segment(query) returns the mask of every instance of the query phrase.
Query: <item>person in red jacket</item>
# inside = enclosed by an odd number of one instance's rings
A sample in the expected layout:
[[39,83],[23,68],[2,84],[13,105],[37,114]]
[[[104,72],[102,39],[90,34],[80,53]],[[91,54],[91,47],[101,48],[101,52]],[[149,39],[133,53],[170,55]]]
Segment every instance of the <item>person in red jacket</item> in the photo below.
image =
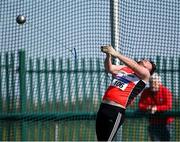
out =
[[150,87],[144,90],[141,95],[139,102],[139,108],[141,111],[148,112],[151,114],[149,118],[149,125],[148,130],[150,137],[151,140],[154,141],[170,141],[170,134],[172,130],[172,126],[171,125],[173,121],[173,117],[158,118],[157,115],[153,115],[157,112],[162,112],[167,111],[172,109],[172,94],[170,90],[161,83],[161,79],[159,75],[156,73],[154,73],[151,77],[149,82],[150,86]]

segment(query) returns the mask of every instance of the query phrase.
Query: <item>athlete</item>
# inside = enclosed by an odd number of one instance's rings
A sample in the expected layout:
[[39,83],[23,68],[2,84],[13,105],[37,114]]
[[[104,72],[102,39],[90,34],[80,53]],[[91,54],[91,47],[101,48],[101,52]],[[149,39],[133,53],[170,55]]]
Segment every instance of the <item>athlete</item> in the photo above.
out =
[[[100,141],[112,141],[117,131],[124,121],[124,117],[126,108],[134,99],[145,87],[147,82],[149,81],[150,75],[154,73],[155,68],[155,64],[152,62],[148,60],[142,60],[138,62],[125,56],[118,52],[114,50],[114,49],[111,45],[101,46],[101,51],[106,54],[106,58],[104,64],[107,72],[112,74],[113,78],[112,82],[106,91],[99,109],[96,120],[96,130],[97,140]],[[126,65],[113,65],[111,61],[111,56],[117,58],[125,64]]]

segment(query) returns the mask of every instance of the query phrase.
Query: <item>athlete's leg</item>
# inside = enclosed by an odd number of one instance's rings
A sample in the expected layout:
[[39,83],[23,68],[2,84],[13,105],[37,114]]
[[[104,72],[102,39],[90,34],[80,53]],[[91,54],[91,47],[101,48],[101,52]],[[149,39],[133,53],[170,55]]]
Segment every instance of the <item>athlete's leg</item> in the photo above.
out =
[[100,108],[97,115],[96,124],[96,129],[97,139],[100,141],[109,141],[113,140],[114,137],[118,129],[122,124],[124,120],[124,109],[114,106],[106,104],[101,104]]

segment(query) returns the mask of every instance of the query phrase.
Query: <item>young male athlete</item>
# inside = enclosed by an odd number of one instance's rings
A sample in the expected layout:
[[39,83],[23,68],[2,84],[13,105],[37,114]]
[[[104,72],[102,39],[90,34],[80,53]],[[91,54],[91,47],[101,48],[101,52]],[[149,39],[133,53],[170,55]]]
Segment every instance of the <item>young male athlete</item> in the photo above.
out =
[[[105,66],[106,71],[112,74],[113,78],[112,82],[106,91],[99,109],[96,120],[96,132],[98,141],[112,141],[119,127],[123,124],[125,112],[126,108],[141,91],[145,88],[146,84],[149,80],[151,74],[154,72],[155,68],[155,64],[152,62],[148,60],[142,60],[138,62],[125,56],[120,53],[116,51],[115,51],[113,47],[109,45],[105,46],[102,46],[101,49],[102,52],[106,53]],[[117,58],[125,64],[126,65],[113,65],[111,61],[111,56],[113,56]]]

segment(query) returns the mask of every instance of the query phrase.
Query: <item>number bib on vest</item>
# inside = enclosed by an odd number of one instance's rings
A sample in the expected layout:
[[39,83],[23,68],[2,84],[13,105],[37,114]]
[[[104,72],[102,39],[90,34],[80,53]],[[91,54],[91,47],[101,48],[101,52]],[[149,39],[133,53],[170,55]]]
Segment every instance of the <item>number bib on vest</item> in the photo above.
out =
[[124,91],[128,85],[129,82],[118,79],[113,79],[112,83],[110,84],[113,86],[115,86]]

